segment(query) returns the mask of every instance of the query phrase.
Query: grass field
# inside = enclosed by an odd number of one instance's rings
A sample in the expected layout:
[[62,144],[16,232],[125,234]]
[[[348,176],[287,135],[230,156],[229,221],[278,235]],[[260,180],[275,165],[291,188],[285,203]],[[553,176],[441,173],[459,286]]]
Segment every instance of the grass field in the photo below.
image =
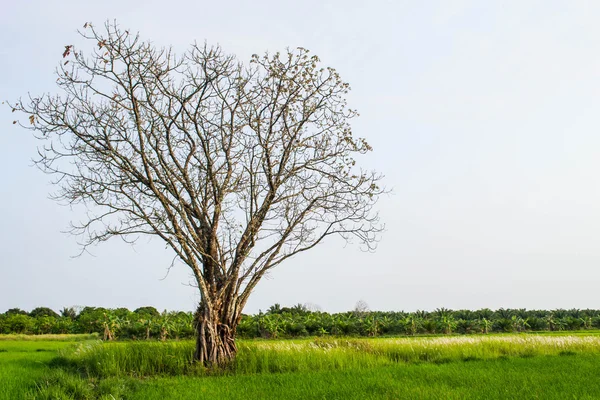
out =
[[25,393],[35,381],[39,380],[43,375],[49,372],[48,362],[57,355],[57,350],[67,347],[72,344],[66,342],[56,341],[44,341],[40,340],[30,341],[2,340],[0,343],[0,399],[5,400],[22,399]]
[[133,399],[264,399],[467,399],[600,399],[600,384],[598,373],[599,355],[574,355],[570,356],[543,356],[531,358],[502,359],[468,362],[455,362],[437,365],[432,363],[327,371],[218,377],[196,379],[187,377],[161,378],[148,381],[138,387]]
[[235,363],[220,372],[209,371],[190,365],[193,342],[126,342],[104,343],[89,337],[60,337],[32,340],[0,338],[0,399],[215,399],[401,399],[511,399],[515,398],[566,399],[600,398],[600,335],[529,335],[506,335],[409,338],[285,340],[271,341],[241,341],[239,355]]

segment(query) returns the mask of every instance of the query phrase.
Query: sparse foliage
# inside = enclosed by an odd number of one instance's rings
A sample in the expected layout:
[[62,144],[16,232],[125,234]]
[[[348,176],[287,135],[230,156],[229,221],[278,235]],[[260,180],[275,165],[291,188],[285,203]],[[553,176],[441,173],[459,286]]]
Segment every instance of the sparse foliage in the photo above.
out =
[[354,312],[359,316],[363,317],[366,313],[370,311],[370,309],[368,305],[365,300],[360,299],[356,304],[354,308]]
[[[72,232],[83,236],[83,248],[116,236],[129,241],[143,235],[159,236],[191,270],[202,298],[195,317],[197,336],[196,359],[206,364],[226,362],[236,354],[235,333],[249,295],[266,272],[298,253],[309,250],[335,234],[347,240],[356,239],[368,249],[373,249],[381,227],[373,207],[382,192],[379,174],[362,170],[356,164],[356,157],[372,150],[366,140],[354,137],[349,122],[358,113],[347,107],[345,97],[350,88],[333,68],[322,68],[319,59],[303,48],[254,57],[245,65],[216,47],[194,45],[180,57],[169,48],[158,48],[110,22],[100,30],[87,23],[80,35],[94,45],[90,53],[71,45],[65,46],[57,72],[59,93],[15,101],[10,107],[27,115],[27,127],[45,144],[39,150],[38,167],[56,176],[57,200],[90,206],[88,220],[73,223]],[[105,326],[105,335],[110,339],[113,328]]]

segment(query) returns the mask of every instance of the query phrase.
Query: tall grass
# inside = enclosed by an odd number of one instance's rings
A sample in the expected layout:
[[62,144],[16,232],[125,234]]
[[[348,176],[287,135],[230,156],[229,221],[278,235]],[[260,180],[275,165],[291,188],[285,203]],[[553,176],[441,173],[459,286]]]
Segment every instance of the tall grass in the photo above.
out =
[[573,356],[550,356],[526,358],[514,357],[472,362],[455,362],[438,365],[429,363],[411,364],[398,364],[383,367],[274,374],[259,374],[203,378],[185,377],[163,377],[144,380],[127,396],[128,400],[247,399],[276,400],[376,400],[389,399],[432,400],[454,400],[475,399],[480,400],[535,399],[554,400],[577,399],[600,399],[600,382],[597,378],[600,354],[582,354]]
[[25,341],[8,340],[4,341],[0,341],[0,400],[9,400],[22,399],[24,394],[36,380],[42,380],[42,376],[49,374],[48,362],[57,355],[57,350],[73,344],[71,343],[56,341]]
[[[219,370],[208,370],[192,362],[194,343],[190,341],[150,342],[87,342],[74,345],[56,342],[51,344],[65,346],[50,363],[51,367],[26,396],[31,399],[111,399],[265,398],[336,398],[345,399],[414,398],[482,398],[562,398],[571,391],[568,375],[579,367],[581,376],[577,382],[579,398],[590,398],[590,394],[600,394],[600,385],[591,386],[587,384],[594,372],[595,364],[600,358],[600,336],[539,336],[521,335],[369,339],[345,339],[319,338],[312,340],[240,341],[238,357],[229,365]],[[23,343],[31,352],[36,342]],[[510,383],[502,375],[509,372],[513,374]],[[434,387],[431,380],[442,379],[441,384]],[[540,373],[529,372],[528,368],[540,368]],[[576,360],[586,360],[585,368]],[[150,376],[154,379],[137,379]],[[333,388],[331,382],[338,382]]]
[[160,375],[248,374],[350,369],[393,365],[399,363],[444,363],[454,361],[486,360],[507,357],[530,357],[540,355],[554,355],[582,353],[600,353],[600,336],[554,336],[508,335],[495,336],[375,339],[323,339],[287,341],[240,341],[238,357],[232,363],[219,370],[208,370],[192,362],[194,345],[192,341],[107,343],[103,342],[84,343],[62,351],[60,356],[52,362],[56,366],[70,368],[91,377],[138,377]]
[[192,357],[194,348],[192,341],[152,342],[122,342],[110,343],[98,341],[79,344],[75,347],[60,352],[59,357],[53,360],[52,366],[73,369],[85,375],[94,377],[127,376],[139,377],[155,375],[167,375],[190,374],[203,367],[192,364]]

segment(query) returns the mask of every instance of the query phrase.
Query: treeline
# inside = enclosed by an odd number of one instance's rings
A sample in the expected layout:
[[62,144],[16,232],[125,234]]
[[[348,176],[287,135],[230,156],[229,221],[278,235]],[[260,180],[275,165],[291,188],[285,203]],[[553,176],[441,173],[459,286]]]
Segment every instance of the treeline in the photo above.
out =
[[[360,310],[331,314],[319,311],[310,311],[303,304],[285,308],[275,304],[266,311],[255,315],[244,315],[237,329],[238,338],[276,338],[331,335],[344,336],[414,335],[423,334],[470,334],[499,332],[560,331],[591,329],[600,329],[600,310],[559,309],[553,310],[500,309],[495,311],[488,309],[472,310],[452,310],[441,308],[434,311],[400,312],[385,312]],[[18,309],[12,309],[0,315],[0,334],[72,334],[99,333],[105,340],[124,339],[175,339],[192,338],[194,334],[193,321],[195,316],[190,312],[159,312],[153,307],[144,307],[131,311],[125,308],[111,309],[86,307],[78,311],[73,308],[65,308],[58,313],[46,307],[40,307],[28,312]]]
[[29,313],[17,308],[11,309],[0,315],[0,334],[81,334],[98,333],[106,340],[112,340],[117,338],[138,339],[150,339],[155,338],[163,340],[170,338],[193,338],[194,330],[192,323],[194,314],[187,312],[159,312],[153,307],[142,307],[132,311],[125,308],[109,309],[98,307],[84,307],[79,311],[74,308],[64,308],[58,313],[48,307],[37,307]]

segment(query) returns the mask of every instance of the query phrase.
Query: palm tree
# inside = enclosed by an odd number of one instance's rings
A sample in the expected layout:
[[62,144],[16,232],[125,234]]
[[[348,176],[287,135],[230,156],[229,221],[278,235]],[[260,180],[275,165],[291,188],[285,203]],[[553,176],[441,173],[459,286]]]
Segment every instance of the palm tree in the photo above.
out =
[[474,313],[478,319],[485,319],[490,320],[493,318],[494,314],[494,313],[491,309],[487,308],[483,308],[474,312]]
[[448,316],[452,315],[452,310],[448,309],[441,307],[443,308],[437,308],[433,313],[436,317],[440,319],[444,317],[448,317]]
[[526,319],[528,318],[529,314],[527,310],[523,308],[519,309],[516,309],[514,312],[515,315],[525,320]]
[[275,305],[270,306],[268,310],[267,309],[267,314],[280,314],[281,312],[281,305],[278,303],[273,304]]
[[495,311],[495,315],[500,319],[504,319],[509,320],[514,314],[513,310],[500,308],[501,309],[499,309]]
[[60,312],[61,316],[66,318],[70,318],[72,320],[76,318],[77,316],[77,314],[74,308],[72,307],[64,307]]
[[566,310],[562,309],[554,309],[556,310],[552,310],[551,312],[557,320],[558,319],[559,319],[567,317],[569,314]]
[[479,324],[477,320],[469,319],[458,319],[456,322],[455,332],[466,334],[476,333],[479,329]]
[[464,310],[458,310],[454,312],[453,313],[454,318],[457,319],[462,319],[466,321],[473,321],[477,319],[477,317],[476,313],[470,310],[462,309]]
[[303,315],[307,313],[309,313],[309,311],[305,305],[300,303],[298,303],[290,309],[292,313]]

